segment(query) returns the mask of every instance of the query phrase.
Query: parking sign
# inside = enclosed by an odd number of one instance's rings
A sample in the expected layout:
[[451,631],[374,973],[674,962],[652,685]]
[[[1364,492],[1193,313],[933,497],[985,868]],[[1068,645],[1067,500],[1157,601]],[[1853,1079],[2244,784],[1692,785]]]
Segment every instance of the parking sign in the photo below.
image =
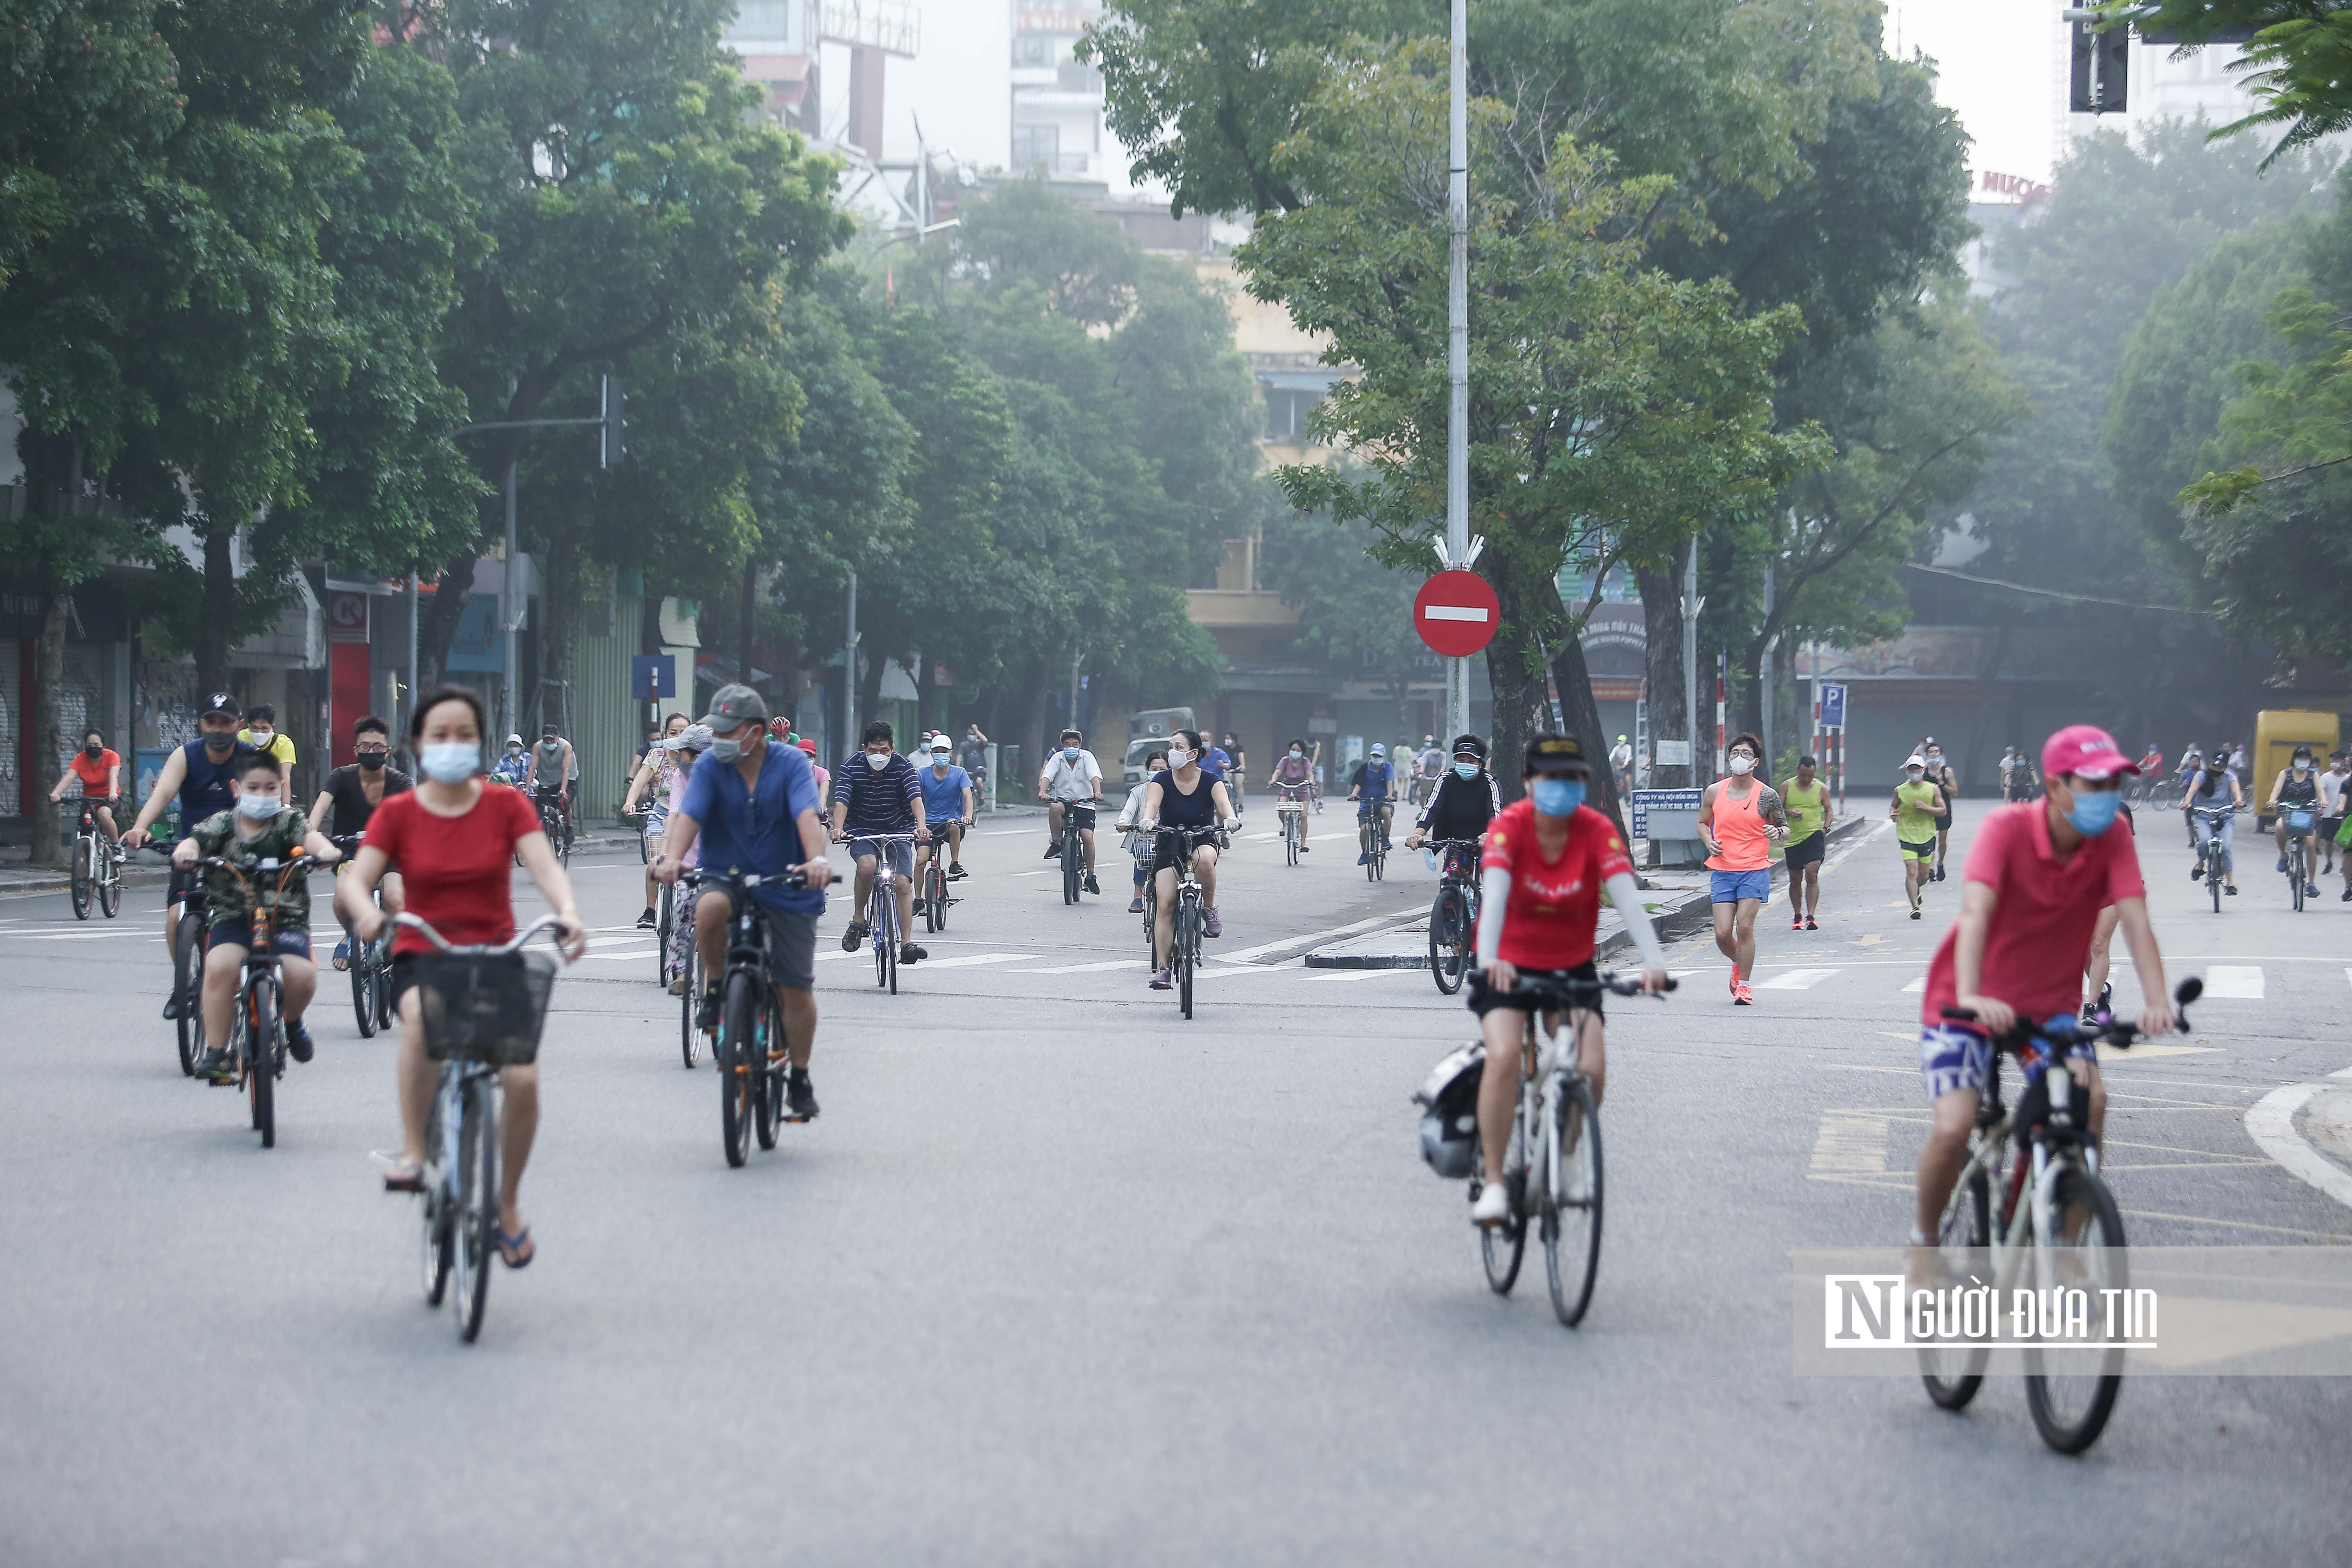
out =
[[1823,728],[1843,728],[1848,687],[1843,684],[1825,684],[1821,687],[1821,712],[1820,722]]

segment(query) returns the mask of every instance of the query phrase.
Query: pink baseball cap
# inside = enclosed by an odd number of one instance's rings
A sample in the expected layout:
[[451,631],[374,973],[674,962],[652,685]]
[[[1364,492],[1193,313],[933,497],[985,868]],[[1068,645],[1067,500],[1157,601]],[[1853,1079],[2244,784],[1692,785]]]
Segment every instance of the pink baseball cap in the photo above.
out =
[[2137,774],[2140,771],[2137,763],[2124,755],[2109,733],[2093,725],[2078,724],[2063,728],[2048,738],[2042,752],[2042,770],[2045,779],[2071,773],[2095,781],[2104,780],[2118,773]]

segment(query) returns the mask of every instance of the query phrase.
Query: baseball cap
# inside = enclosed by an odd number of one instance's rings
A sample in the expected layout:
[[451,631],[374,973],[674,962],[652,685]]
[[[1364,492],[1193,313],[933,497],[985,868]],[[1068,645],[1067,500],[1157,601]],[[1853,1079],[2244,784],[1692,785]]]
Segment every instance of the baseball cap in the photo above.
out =
[[1523,773],[1528,775],[1589,776],[1591,770],[1580,739],[1575,735],[1544,733],[1530,738],[1526,749]]
[[710,710],[699,721],[715,731],[732,730],[748,721],[765,721],[769,717],[763,698],[749,685],[731,683],[720,688],[714,695]]
[[2095,726],[2084,724],[2065,727],[2050,737],[2042,751],[2042,772],[2048,779],[2069,773],[2095,781],[2104,780],[2118,773],[2138,774],[2138,764],[2123,755],[2110,734]]
[[1374,743],[1370,749],[1370,754],[1374,757],[1381,757],[1386,755],[1386,749],[1384,745],[1380,743]]
[[795,742],[796,746],[805,753],[813,757],[816,754],[816,746],[814,740],[804,737]]
[[936,752],[952,752],[953,746],[950,737],[944,731],[935,733],[929,741],[928,749]]
[[1923,754],[1915,752],[1906,762],[1905,767],[1918,767],[1924,769],[1926,765],[1926,760]]
[[215,692],[208,695],[200,710],[200,716],[224,715],[242,720],[243,708],[231,694],[225,692]]
[[702,752],[709,748],[715,737],[707,724],[690,724],[676,735],[660,742],[660,748],[671,752]]

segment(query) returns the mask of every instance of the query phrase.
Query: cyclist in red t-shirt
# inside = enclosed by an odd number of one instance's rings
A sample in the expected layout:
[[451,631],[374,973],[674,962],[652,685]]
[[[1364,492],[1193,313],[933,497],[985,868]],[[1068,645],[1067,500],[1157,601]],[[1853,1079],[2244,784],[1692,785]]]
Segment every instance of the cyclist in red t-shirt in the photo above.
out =
[[[105,746],[102,734],[94,729],[85,732],[82,748],[76,752],[49,795],[51,802],[61,801],[69,784],[79,779],[81,797],[110,802],[121,796],[120,754]],[[93,814],[96,821],[110,840],[119,839],[110,805],[100,805]]]
[[[1592,979],[1601,894],[1605,886],[1642,954],[1642,985],[1654,994],[1667,984],[1664,955],[1641,901],[1625,845],[1614,821],[1582,804],[1591,769],[1578,737],[1541,733],[1528,742],[1523,773],[1528,795],[1497,814],[1487,830],[1482,864],[1482,900],[1476,945],[1479,969],[1468,1004],[1480,1016],[1486,1053],[1477,1107],[1486,1178],[1473,1211],[1474,1224],[1491,1226],[1507,1222],[1511,1205],[1503,1169],[1520,1081],[1523,1050],[1533,1007],[1513,993],[1521,976]],[[1597,998],[1579,1028],[1579,1063],[1599,1101],[1604,1087],[1605,1059],[1601,1010]]]

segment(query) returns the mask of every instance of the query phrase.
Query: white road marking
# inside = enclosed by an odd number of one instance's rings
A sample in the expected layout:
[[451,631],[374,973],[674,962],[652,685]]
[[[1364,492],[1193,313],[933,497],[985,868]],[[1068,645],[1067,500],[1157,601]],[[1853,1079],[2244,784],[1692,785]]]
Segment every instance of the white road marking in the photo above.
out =
[[1318,983],[1354,982],[1399,976],[1426,975],[1426,966],[1417,965],[1411,968],[1393,968],[1343,971],[1320,976]]
[[929,959],[920,961],[920,967],[925,970],[971,966],[1008,962],[1029,960],[1040,955],[1033,952],[1018,952],[970,954],[940,959]]
[[1139,959],[1123,959],[1051,967],[1006,971],[1003,973],[1019,974],[1061,974],[1112,971],[1149,967],[1147,961]]
[[639,960],[646,956],[653,956],[658,950],[656,946],[619,951],[603,950],[590,952],[583,956],[587,960]]
[[1926,978],[1923,974],[1904,986],[1901,990],[1906,994],[1918,994],[1924,992]]
[[1308,842],[1355,841],[1359,839],[1359,834],[1351,831],[1312,835]]
[[1244,963],[1283,949],[1308,944],[1333,938],[1358,934],[1398,924],[1416,918],[1424,911],[1419,907],[1391,914],[1374,917],[1339,927],[1295,936],[1219,955],[1224,962]]
[[2270,1092],[2246,1111],[2245,1129],[2256,1143],[2286,1171],[2343,1205],[2352,1207],[2352,1175],[2311,1147],[2293,1127],[2296,1112],[2320,1089],[2320,1085],[2305,1083],[2284,1086]]
[[1885,1172],[1889,1112],[1865,1110],[1834,1110],[1822,1112],[1807,1174],[1813,1179],[1837,1179],[1860,1174],[1877,1174]]
[[1754,982],[1752,989],[1806,991],[1839,972],[1833,969],[1798,969],[1776,975],[1769,979]]
[[2256,966],[2219,965],[2210,967],[2204,973],[2204,999],[2263,999],[2264,995],[2264,970]]
[[136,937],[149,933],[132,931],[126,928],[58,932],[33,932],[15,931],[0,932],[0,936],[20,940],[45,941],[82,941],[105,940],[121,934]]
[[1297,962],[1263,965],[1248,963],[1204,964],[1196,972],[1202,976],[1224,976],[1231,977],[1286,973],[1296,975],[1303,973],[1304,965]]

